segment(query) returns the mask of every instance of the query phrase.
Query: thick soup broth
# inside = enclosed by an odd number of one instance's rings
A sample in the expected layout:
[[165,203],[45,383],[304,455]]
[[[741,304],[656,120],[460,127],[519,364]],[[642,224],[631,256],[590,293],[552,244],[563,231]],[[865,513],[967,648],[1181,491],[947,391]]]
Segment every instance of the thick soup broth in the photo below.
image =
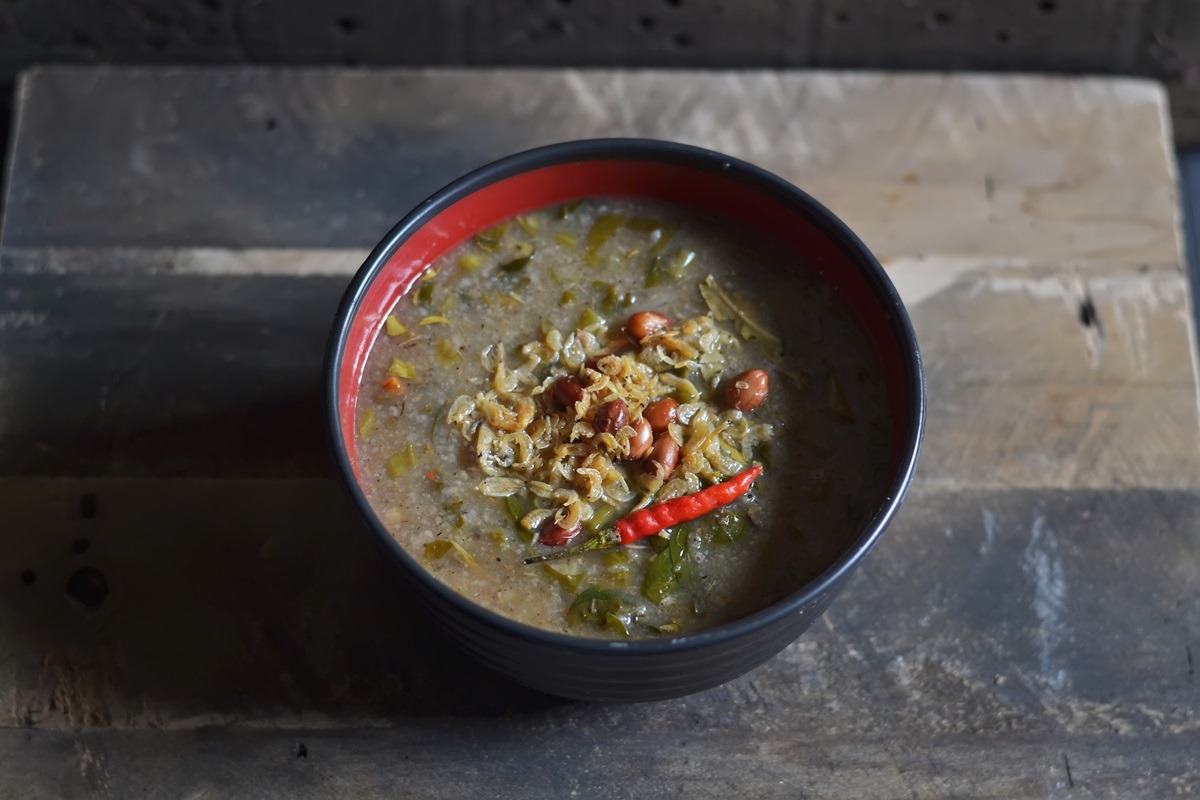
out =
[[[441,581],[486,608],[536,627],[575,635],[637,638],[679,635],[738,619],[791,594],[831,564],[882,503],[891,431],[883,382],[865,338],[829,284],[796,257],[753,234],[679,208],[635,201],[596,199],[532,212],[471,238],[432,265],[383,323],[365,366],[357,411],[359,473],[370,502],[395,539]],[[699,517],[630,543],[530,565],[524,560],[584,544],[636,509],[703,491],[756,465],[764,469],[748,493]]]

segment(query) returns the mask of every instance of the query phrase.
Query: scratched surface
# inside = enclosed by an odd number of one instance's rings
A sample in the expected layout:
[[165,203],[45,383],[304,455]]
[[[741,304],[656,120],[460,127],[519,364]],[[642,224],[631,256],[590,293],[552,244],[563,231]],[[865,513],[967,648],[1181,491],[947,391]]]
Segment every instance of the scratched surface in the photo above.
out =
[[[1200,793],[1200,438],[1190,296],[1180,257],[1175,183],[1162,91],[1141,82],[821,74],[97,69],[38,71],[24,81],[0,252],[0,742],[0,792],[32,797],[215,796],[599,796],[622,790],[627,796],[1153,798]],[[318,424],[320,350],[340,289],[377,235],[439,183],[498,154],[545,141],[595,135],[657,135],[722,148],[789,177],[831,204],[882,257],[911,309],[929,369],[930,424],[918,482],[891,530],[821,623],[767,665],[722,687],[676,701],[619,708],[568,703],[519,688],[469,662],[413,617],[331,482]]]

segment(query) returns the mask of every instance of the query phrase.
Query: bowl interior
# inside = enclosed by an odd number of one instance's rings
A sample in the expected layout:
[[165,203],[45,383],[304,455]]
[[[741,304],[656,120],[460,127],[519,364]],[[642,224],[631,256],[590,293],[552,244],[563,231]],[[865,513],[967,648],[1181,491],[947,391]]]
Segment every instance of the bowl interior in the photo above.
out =
[[893,473],[912,462],[918,415],[914,406],[914,376],[908,366],[916,355],[902,352],[895,313],[884,298],[898,306],[894,290],[863,246],[836,219],[814,202],[764,173],[714,164],[711,169],[665,161],[630,158],[606,158],[553,164],[497,177],[491,181],[464,179],[436,201],[417,210],[397,228],[376,254],[374,268],[360,277],[360,289],[345,336],[345,344],[335,373],[340,441],[354,474],[358,474],[354,437],[360,379],[368,353],[392,307],[431,263],[471,236],[513,216],[551,205],[589,197],[637,198],[675,204],[725,218],[771,238],[796,254],[799,261],[819,271],[848,306],[866,335],[885,381],[894,434],[891,450]]

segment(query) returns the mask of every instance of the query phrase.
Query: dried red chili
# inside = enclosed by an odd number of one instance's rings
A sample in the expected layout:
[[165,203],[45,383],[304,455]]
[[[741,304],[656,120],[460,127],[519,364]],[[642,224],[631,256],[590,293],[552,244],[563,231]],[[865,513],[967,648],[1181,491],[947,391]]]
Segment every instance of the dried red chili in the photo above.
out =
[[581,545],[556,552],[528,558],[524,563],[531,564],[566,557],[582,552],[633,543],[681,523],[693,520],[732,502],[749,491],[752,484],[763,472],[762,465],[756,465],[723,482],[706,488],[694,493],[660,503],[634,512],[617,522],[613,528],[601,531]]

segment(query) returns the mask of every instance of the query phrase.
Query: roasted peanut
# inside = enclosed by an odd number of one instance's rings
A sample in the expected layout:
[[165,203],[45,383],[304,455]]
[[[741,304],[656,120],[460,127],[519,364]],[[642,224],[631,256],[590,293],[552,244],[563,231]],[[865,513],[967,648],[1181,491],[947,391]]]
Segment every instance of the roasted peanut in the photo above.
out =
[[582,529],[582,523],[568,529],[557,524],[552,517],[543,527],[538,538],[539,543],[548,546],[560,546],[566,544],[580,533]]
[[631,315],[626,325],[626,330],[631,337],[638,341],[667,329],[672,325],[670,319],[661,313],[652,311],[642,311]]
[[564,377],[558,379],[553,385],[553,397],[562,408],[570,408],[584,396],[584,387],[580,381],[572,377]]
[[636,434],[628,441],[628,454],[624,457],[628,460],[636,460],[643,457],[653,444],[653,429],[649,422],[642,416],[630,423]]
[[763,369],[751,369],[738,374],[726,382],[723,388],[723,399],[728,407],[745,412],[754,410],[765,400],[769,389],[769,382],[768,375]]
[[677,420],[679,403],[672,398],[664,398],[652,402],[644,409],[643,416],[650,424],[655,434],[659,434],[666,430],[670,424]]
[[606,432],[614,434],[629,423],[629,416],[627,404],[623,400],[617,399],[605,403],[598,408],[593,419],[593,428],[597,434]]
[[643,468],[646,473],[662,480],[666,480],[674,470],[678,463],[679,457],[679,446],[669,434],[662,434],[656,439],[643,463]]

